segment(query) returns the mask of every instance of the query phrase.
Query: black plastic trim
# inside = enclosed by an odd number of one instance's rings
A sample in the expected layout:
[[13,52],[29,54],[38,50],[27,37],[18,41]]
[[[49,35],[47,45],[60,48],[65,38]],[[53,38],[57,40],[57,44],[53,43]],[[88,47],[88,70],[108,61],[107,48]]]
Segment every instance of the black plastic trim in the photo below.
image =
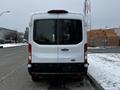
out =
[[48,12],[48,13],[53,14],[64,14],[69,12],[65,10],[51,10],[49,11]]
[[54,73],[52,74],[57,73],[65,74],[74,73],[72,74],[76,73],[74,74],[79,73],[87,73],[87,68],[84,67],[84,63],[32,63],[31,65],[33,66],[30,68],[28,68],[28,70],[30,74],[35,73],[41,74],[39,73],[43,74],[47,74],[47,73],[49,74],[52,73],[50,74]]

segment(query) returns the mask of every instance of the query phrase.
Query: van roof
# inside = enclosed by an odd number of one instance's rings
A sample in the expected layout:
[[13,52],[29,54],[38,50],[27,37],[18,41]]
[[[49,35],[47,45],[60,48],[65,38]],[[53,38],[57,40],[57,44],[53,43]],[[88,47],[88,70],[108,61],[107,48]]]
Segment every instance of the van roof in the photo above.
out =
[[[69,18],[69,15],[71,19],[78,19],[79,18],[84,19],[84,15],[80,13],[73,12],[69,12],[65,10],[58,10],[60,11],[56,10],[58,11],[54,10],[50,10],[46,12],[36,12],[31,15],[31,20],[30,21],[31,23],[32,19],[37,19],[41,17],[42,15],[42,18],[48,18],[49,15],[54,18],[56,18],[53,16],[57,14],[55,13],[59,14],[66,15],[67,13],[67,17],[65,18]],[[52,16],[49,14],[54,14]],[[65,13],[66,14],[64,14],[64,13]],[[73,15],[75,16],[72,16]]]

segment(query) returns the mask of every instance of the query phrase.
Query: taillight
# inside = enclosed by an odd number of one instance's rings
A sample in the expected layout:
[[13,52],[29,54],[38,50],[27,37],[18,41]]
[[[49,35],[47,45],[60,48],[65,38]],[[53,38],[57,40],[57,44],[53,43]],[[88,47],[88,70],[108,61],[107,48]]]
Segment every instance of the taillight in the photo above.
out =
[[30,55],[32,51],[32,49],[31,44],[28,44],[28,49]]
[[28,64],[31,64],[32,62],[32,48],[31,44],[28,44],[28,51],[29,53]]
[[84,59],[85,67],[88,67],[87,54],[87,42],[84,46]]

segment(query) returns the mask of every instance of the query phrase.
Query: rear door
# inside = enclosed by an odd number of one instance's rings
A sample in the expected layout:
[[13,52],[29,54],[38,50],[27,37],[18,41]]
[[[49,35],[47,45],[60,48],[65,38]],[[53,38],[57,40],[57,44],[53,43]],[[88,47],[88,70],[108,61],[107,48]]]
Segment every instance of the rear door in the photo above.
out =
[[83,45],[84,47],[83,41],[84,37],[83,39],[83,34],[82,21],[81,21],[79,16],[76,16],[76,17],[72,15],[59,15],[58,26],[58,40],[59,38],[58,42],[59,40],[58,51],[58,62],[61,63],[77,63],[84,62],[84,50],[83,47],[84,49]]
[[57,52],[58,53],[57,47],[58,49],[57,45],[56,32],[57,34],[56,27],[57,29],[56,25],[56,21],[57,15],[42,15],[38,17],[40,18],[38,20],[38,18],[33,21],[34,22],[33,27],[33,35],[32,50],[32,62],[35,63],[55,63],[58,61],[57,57],[58,59],[57,54],[58,56]]

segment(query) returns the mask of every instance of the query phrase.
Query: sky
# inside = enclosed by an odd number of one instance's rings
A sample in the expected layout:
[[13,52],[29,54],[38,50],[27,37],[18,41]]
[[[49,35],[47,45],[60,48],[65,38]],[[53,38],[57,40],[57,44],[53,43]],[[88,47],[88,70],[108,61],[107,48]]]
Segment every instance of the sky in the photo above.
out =
[[[8,28],[11,29],[16,30],[20,32],[24,32],[26,27],[28,26],[30,19],[31,14],[35,12],[47,12],[48,10],[55,9],[64,9],[73,12],[82,13],[83,11],[83,4],[84,0],[0,0],[0,13],[3,13],[1,12],[10,10],[10,13],[5,13],[1,16],[0,17],[0,27]],[[91,0],[91,22],[92,28],[102,28],[109,27],[107,28],[116,27],[120,27],[120,10],[119,12],[120,6],[120,0]]]

